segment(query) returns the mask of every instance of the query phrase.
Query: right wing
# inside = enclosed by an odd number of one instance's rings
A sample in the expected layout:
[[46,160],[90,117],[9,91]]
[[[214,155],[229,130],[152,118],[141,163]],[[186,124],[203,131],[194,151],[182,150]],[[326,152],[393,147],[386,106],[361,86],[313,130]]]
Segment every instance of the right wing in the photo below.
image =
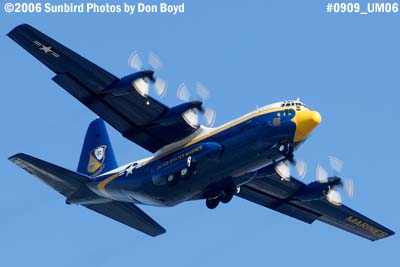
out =
[[299,193],[308,186],[293,177],[288,181],[282,180],[278,173],[270,166],[268,166],[258,171],[257,175],[253,180],[241,187],[240,193],[236,195],[250,201],[269,208],[308,223],[312,223],[316,220],[318,220],[373,241],[393,235],[393,231],[357,212],[344,205],[338,206],[332,204],[324,198],[310,201],[299,201],[292,197]]
[[67,199],[77,193],[82,194],[87,194],[84,196],[80,195],[80,197],[97,201],[103,203],[95,204],[84,204],[82,205],[96,212],[120,222],[128,226],[147,234],[151,236],[156,236],[165,233],[166,230],[134,204],[108,200],[97,195],[88,189],[85,184],[92,181],[90,178],[47,162],[25,154],[20,153],[8,158],[15,164],[37,177],[58,192],[67,197]]
[[181,113],[173,115],[171,120],[171,109],[149,96],[143,95],[132,87],[132,82],[140,78],[152,76],[152,71],[136,73],[121,79],[118,78],[49,37],[27,24],[22,24],[13,29],[8,35],[12,39],[49,68],[56,74],[53,80],[86,106],[106,121],[128,139],[148,150],[154,152],[164,146],[181,139],[193,133],[198,128],[192,126],[182,118]]

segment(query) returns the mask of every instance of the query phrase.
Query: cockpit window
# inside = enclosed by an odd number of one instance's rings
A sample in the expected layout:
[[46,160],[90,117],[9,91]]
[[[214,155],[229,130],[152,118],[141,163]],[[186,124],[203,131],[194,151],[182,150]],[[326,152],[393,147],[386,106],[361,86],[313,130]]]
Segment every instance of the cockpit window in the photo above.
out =
[[284,102],[279,106],[284,107],[289,107],[291,106],[302,107],[309,108],[306,105],[301,102],[293,101],[286,101]]

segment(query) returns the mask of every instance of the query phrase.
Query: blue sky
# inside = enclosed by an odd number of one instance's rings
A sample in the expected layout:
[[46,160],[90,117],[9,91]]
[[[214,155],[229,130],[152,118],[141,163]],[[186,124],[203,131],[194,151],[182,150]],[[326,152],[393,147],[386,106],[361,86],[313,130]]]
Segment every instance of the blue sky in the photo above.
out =
[[[143,207],[146,211],[168,230],[167,235],[151,238],[81,207],[65,205],[63,197],[6,159],[15,153],[24,152],[70,169],[76,169],[86,128],[95,115],[51,81],[53,73],[4,35],[19,23],[29,23],[117,76],[123,76],[132,72],[126,61],[135,49],[143,54],[154,50],[166,65],[158,74],[169,81],[169,90],[164,101],[171,106],[179,103],[175,98],[176,87],[182,82],[192,85],[199,80],[210,89],[213,97],[206,103],[217,111],[216,125],[223,123],[268,103],[300,97],[302,101],[321,113],[323,121],[296,155],[310,164],[306,182],[314,180],[314,169],[318,162],[326,165],[328,155],[335,155],[345,162],[343,176],[353,178],[356,186],[354,199],[345,199],[346,204],[399,233],[400,217],[397,197],[400,181],[397,173],[399,120],[397,114],[399,97],[400,39],[398,34],[399,14],[375,14],[363,16],[352,14],[326,14],[324,1],[185,1],[185,13],[180,15],[150,14],[8,14],[1,10],[0,38],[1,46],[2,95],[0,109],[3,128],[1,137],[0,162],[2,172],[0,260],[1,266],[157,266],[215,266],[282,265],[335,266],[339,264],[363,266],[394,266],[398,261],[399,235],[376,242],[371,242],[319,222],[309,225],[238,198],[210,212],[203,202],[190,202],[171,208]],[[117,132],[108,127],[118,162],[122,164],[149,155],[146,151],[125,139]],[[108,2],[122,4],[122,0]]]

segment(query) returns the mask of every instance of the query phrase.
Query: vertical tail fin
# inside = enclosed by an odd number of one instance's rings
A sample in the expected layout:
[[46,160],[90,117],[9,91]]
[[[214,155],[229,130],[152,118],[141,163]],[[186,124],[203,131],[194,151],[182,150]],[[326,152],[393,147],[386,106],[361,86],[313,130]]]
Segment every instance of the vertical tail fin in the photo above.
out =
[[90,124],[87,131],[82,149],[79,163],[77,171],[79,173],[94,177],[118,167],[117,165],[114,154],[108,135],[105,125],[104,120],[98,118],[93,121]]

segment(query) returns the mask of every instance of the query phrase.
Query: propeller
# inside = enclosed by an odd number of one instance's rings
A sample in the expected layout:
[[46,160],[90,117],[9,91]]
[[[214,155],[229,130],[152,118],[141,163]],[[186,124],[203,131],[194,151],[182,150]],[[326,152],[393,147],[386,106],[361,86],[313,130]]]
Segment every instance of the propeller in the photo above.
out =
[[333,204],[340,206],[342,203],[342,199],[341,194],[338,190],[338,188],[342,188],[349,198],[353,197],[354,193],[354,184],[352,179],[342,179],[338,177],[338,173],[339,174],[343,168],[343,161],[333,156],[328,157],[330,166],[334,175],[329,178],[328,173],[320,164],[317,165],[316,172],[316,180],[320,183],[329,183],[329,189],[326,195],[327,200]]
[[290,181],[290,176],[291,178],[290,171],[289,162],[288,160],[284,160],[275,165],[275,171],[278,173],[282,180]]
[[[201,113],[203,118],[205,122],[208,127],[212,127],[215,123],[216,113],[213,109],[207,107],[203,107],[203,104],[198,108],[194,108],[190,109],[183,113],[183,117],[191,124],[197,126],[199,123],[199,113]],[[189,90],[187,86],[183,83],[178,87],[177,94],[178,99],[183,101],[188,102],[192,100],[192,95]],[[199,100],[196,100],[203,102],[209,98],[210,94],[208,90],[204,85],[199,82],[196,82],[196,94]]]
[[304,178],[307,170],[307,165],[305,161],[303,160],[297,160],[292,158],[290,159],[286,159],[275,165],[275,171],[281,176],[283,180],[290,181],[291,174],[291,170],[290,165],[294,168],[299,178],[302,179]]
[[[167,89],[167,83],[165,80],[158,77],[157,78],[153,77],[151,80],[153,84],[153,87],[156,93],[160,98],[164,97]],[[128,60],[128,65],[137,71],[143,71],[145,67],[138,52],[134,51],[130,56]],[[149,86],[148,79],[136,79],[132,85],[144,96],[149,95],[149,90],[150,90]],[[157,55],[153,52],[149,52],[148,59],[148,64],[147,68],[153,71],[160,69],[163,65],[161,61]]]
[[302,179],[304,178],[307,170],[307,165],[305,161],[303,160],[299,160],[293,159],[290,161],[289,159],[289,161],[294,167],[297,173],[299,178]]

